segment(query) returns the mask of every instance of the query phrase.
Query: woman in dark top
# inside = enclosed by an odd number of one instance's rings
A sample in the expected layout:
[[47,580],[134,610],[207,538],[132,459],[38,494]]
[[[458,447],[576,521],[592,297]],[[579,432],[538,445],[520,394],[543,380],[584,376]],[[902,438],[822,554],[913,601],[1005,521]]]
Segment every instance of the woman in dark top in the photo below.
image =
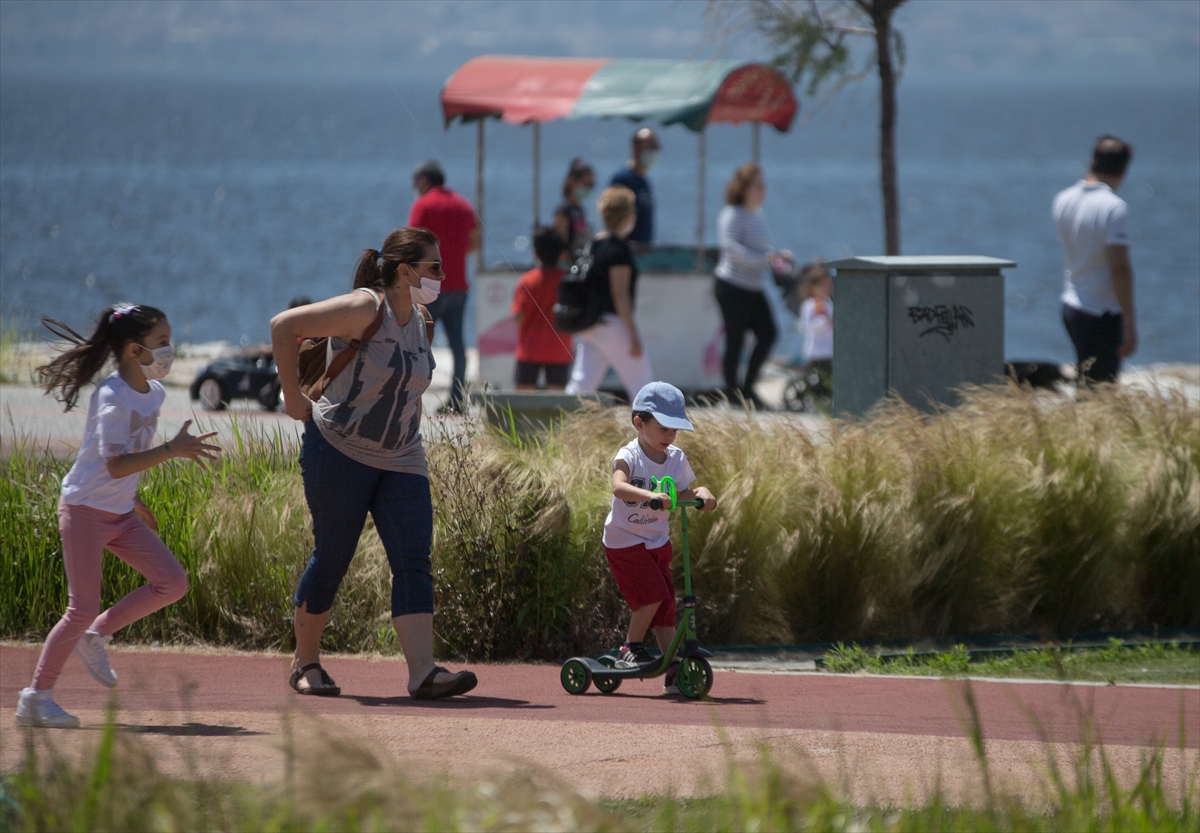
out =
[[570,381],[567,387],[568,393],[595,392],[610,366],[615,370],[630,398],[654,379],[649,359],[644,350],[634,314],[634,302],[638,272],[627,238],[636,222],[636,199],[632,191],[621,186],[604,189],[598,205],[606,230],[595,236],[591,244],[592,264],[588,278],[592,292],[596,293],[602,313],[597,323],[576,334],[576,353]]
[[563,202],[556,208],[554,216],[554,227],[567,243],[565,257],[572,260],[583,250],[589,238],[589,229],[582,203],[590,194],[595,183],[595,175],[592,167],[581,158],[576,157],[571,162],[562,186]]

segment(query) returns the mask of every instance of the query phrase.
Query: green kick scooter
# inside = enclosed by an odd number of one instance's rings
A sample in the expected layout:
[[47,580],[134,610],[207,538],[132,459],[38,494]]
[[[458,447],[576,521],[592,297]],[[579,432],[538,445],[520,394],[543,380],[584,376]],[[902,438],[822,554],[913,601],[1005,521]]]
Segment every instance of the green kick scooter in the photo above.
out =
[[[625,679],[650,679],[665,675],[677,654],[680,662],[675,675],[675,683],[681,694],[696,700],[708,694],[713,684],[713,671],[708,660],[713,655],[700,646],[696,637],[695,624],[696,599],[691,589],[687,507],[699,509],[703,506],[703,500],[680,501],[676,500],[676,485],[671,477],[651,484],[651,489],[666,493],[670,498],[672,509],[678,508],[680,512],[683,561],[684,596],[683,601],[684,614],[669,647],[664,652],[660,662],[648,667],[618,668],[616,658],[608,654],[598,658],[574,657],[564,662],[560,674],[561,684],[568,693],[576,695],[585,693],[593,683],[602,694],[614,694]],[[650,500],[650,507],[656,511],[662,508],[660,498]]]

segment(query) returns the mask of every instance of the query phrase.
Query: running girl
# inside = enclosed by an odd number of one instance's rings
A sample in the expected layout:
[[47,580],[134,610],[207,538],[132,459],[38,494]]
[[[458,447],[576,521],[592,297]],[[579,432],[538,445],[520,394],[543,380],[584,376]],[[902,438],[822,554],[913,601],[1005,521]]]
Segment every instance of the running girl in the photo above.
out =
[[[172,440],[153,447],[158,415],[166,393],[159,380],[166,376],[173,360],[170,325],[164,313],[154,307],[124,304],[104,310],[92,335],[86,339],[61,322],[43,317],[42,321],[50,331],[75,345],[37,370],[44,389],[71,411],[83,389],[113,356],[117,369],[98,384],[91,396],[85,433],[75,464],[64,479],[59,506],[59,524],[69,591],[68,609],[46,639],[31,685],[20,693],[16,721],[26,726],[77,727],[80,721],[54,703],[53,686],[73,649],[94,679],[108,687],[116,686],[117,676],[108,663],[105,646],[117,630],[183,597],[188,585],[186,572],[156,534],[157,519],[136,493],[140,472],[172,459],[212,460],[220,448],[204,443],[217,432],[194,436],[188,433],[189,419]],[[100,615],[102,557],[106,547],[149,580]]]

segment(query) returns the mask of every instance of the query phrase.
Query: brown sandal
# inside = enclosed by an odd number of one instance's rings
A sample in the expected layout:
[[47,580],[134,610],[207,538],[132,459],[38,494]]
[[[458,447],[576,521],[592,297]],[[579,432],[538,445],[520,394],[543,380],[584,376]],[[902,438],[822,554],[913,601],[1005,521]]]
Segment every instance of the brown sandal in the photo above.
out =
[[477,684],[477,677],[473,672],[464,670],[453,675],[450,681],[441,683],[434,682],[436,677],[439,673],[450,673],[445,667],[436,666],[418,688],[410,693],[411,698],[419,700],[428,700],[441,699],[466,693],[475,688]]
[[[292,673],[289,680],[290,686],[298,693],[303,695],[326,696],[339,696],[341,689],[317,661],[303,666]],[[299,682],[307,672],[315,668],[320,672],[321,684],[317,686],[310,685],[301,689]]]

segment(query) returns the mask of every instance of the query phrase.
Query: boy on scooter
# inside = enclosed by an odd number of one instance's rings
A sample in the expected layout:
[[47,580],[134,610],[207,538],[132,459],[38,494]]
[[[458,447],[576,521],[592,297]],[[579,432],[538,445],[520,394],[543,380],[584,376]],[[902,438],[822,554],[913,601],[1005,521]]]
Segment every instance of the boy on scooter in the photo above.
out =
[[[686,416],[683,393],[666,382],[653,382],[642,388],[634,398],[632,422],[638,436],[618,451],[612,465],[613,501],[604,526],[603,539],[608,563],[622,595],[632,610],[630,625],[616,665],[620,668],[647,667],[656,663],[643,643],[648,628],[653,627],[661,651],[669,648],[676,628],[675,592],[670,565],[673,553],[667,524],[672,500],[658,485],[668,476],[678,485],[689,486],[696,479],[683,451],[673,444],[678,430],[695,430]],[[716,508],[716,499],[705,486],[678,490],[677,500],[703,500],[705,512]],[[674,684],[674,665],[665,676],[664,694],[679,693]]]

